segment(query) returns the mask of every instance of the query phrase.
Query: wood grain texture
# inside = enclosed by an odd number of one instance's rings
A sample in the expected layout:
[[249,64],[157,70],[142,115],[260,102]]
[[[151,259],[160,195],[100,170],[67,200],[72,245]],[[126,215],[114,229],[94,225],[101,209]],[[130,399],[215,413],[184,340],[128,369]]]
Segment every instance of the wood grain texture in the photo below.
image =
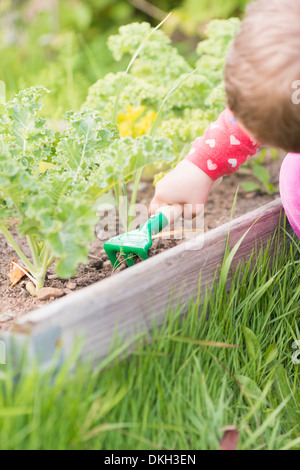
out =
[[[257,252],[286,221],[280,198],[273,202],[200,236],[193,240],[184,243],[118,274],[27,314],[15,324],[14,331],[19,334],[34,336],[45,333],[48,329],[58,328],[61,332],[61,338],[65,354],[70,353],[77,337],[84,339],[83,356],[90,356],[94,359],[104,357],[107,353],[116,332],[123,335],[123,342],[135,336],[137,331],[151,330],[154,317],[159,326],[164,320],[166,311],[171,302],[183,304],[193,296],[197,290],[201,270],[201,292],[211,285],[216,270],[222,264],[226,242],[229,233],[230,248],[234,246],[251,225],[256,221],[240,247],[232,263],[233,271],[240,260],[248,260],[255,245]],[[292,228],[286,223],[286,229],[292,234]],[[232,280],[229,274],[228,283]]]

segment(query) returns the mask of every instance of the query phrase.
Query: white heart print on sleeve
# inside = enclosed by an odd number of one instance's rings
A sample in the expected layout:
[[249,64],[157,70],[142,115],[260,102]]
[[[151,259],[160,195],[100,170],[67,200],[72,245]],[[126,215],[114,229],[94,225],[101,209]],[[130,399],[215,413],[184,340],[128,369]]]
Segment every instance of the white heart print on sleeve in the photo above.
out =
[[237,160],[235,159],[229,159],[228,162],[232,167],[232,168],[236,168],[237,166]]
[[214,148],[216,145],[216,140],[214,139],[209,139],[204,142],[212,148]]
[[208,160],[207,163],[208,169],[211,171],[213,171],[217,169],[218,168],[217,164],[215,164],[210,160]]
[[231,135],[230,137],[230,141],[231,145],[236,145],[234,146],[241,145],[241,143],[238,139],[237,140],[235,136]]

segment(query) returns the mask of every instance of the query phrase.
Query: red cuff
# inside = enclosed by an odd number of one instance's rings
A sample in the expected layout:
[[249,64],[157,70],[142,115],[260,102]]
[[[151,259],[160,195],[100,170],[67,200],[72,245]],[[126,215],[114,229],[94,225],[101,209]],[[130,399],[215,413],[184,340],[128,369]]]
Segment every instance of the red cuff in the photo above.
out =
[[239,167],[255,154],[259,148],[259,144],[245,133],[238,124],[232,112],[227,108],[220,116],[217,121],[211,124],[202,137],[197,138],[194,142],[191,150],[186,158],[197,166],[215,181],[221,177],[238,171]]

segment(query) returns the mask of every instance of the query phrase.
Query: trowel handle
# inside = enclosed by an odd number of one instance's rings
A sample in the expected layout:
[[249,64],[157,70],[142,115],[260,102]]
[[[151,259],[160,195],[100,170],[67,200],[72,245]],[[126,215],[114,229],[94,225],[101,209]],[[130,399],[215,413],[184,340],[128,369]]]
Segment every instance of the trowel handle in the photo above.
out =
[[182,215],[182,209],[180,205],[169,206],[167,205],[161,207],[148,221],[146,224],[151,230],[151,233],[159,234],[163,229]]
[[143,226],[144,228],[146,224],[147,229],[149,229],[151,233],[157,234],[163,230],[169,223],[167,218],[161,213],[157,212],[155,215],[151,216],[144,226]]

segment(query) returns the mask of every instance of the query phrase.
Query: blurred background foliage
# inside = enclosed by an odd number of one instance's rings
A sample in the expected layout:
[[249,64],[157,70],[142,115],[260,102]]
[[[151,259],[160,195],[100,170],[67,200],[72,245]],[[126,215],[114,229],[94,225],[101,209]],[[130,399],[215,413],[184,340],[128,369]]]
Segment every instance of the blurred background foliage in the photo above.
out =
[[120,25],[136,21],[147,21],[156,26],[172,10],[172,15],[164,27],[165,32],[169,34],[179,49],[185,56],[188,61],[194,59],[196,45],[203,36],[207,22],[214,18],[224,18],[241,15],[249,0],[153,0],[149,2],[145,0],[0,0],[0,47],[1,55],[0,78],[6,85],[7,100],[11,98],[17,91],[35,85],[42,85],[51,90],[45,108],[48,117],[55,119],[62,116],[67,109],[79,109],[86,97],[88,87],[109,72],[123,71],[127,60],[116,63],[106,45],[108,36],[116,33]]

